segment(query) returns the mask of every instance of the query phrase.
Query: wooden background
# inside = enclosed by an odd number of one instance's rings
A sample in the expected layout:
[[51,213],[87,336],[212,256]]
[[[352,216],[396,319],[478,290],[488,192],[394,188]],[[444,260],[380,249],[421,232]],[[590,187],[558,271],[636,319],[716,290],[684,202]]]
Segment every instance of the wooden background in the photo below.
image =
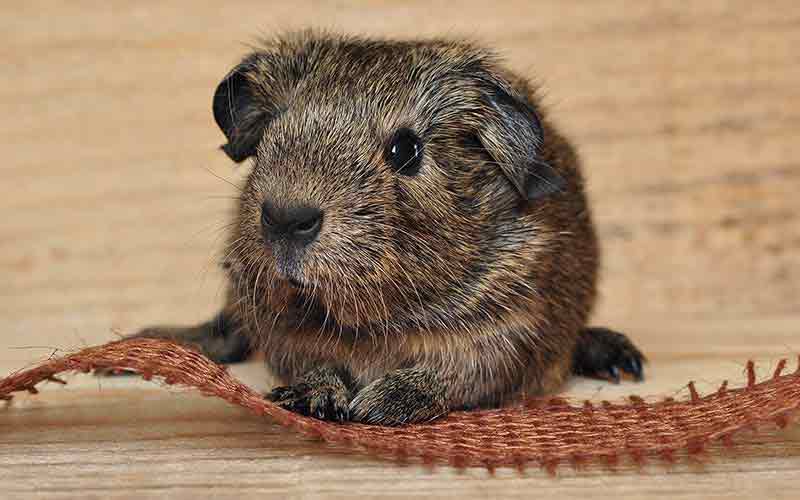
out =
[[[648,382],[611,387],[595,382],[575,381],[568,394],[607,399],[633,392],[646,396],[678,395],[691,378],[706,392],[726,378],[741,382],[744,362],[751,357],[766,374],[778,359],[800,351],[800,5],[794,0],[763,2],[707,0],[700,2],[597,1],[419,2],[253,2],[33,1],[0,3],[0,114],[2,193],[0,200],[0,373],[4,374],[60,351],[102,342],[151,323],[191,323],[210,316],[221,302],[222,280],[215,263],[235,188],[241,175],[216,148],[223,139],[211,118],[212,89],[258,35],[310,24],[360,33],[411,36],[452,34],[472,36],[503,51],[511,65],[543,83],[554,118],[574,138],[584,156],[605,256],[601,299],[595,320],[630,332],[650,358]],[[505,470],[492,479],[483,471],[424,470],[358,458],[325,447],[215,401],[180,394],[136,381],[105,381],[77,376],[67,388],[46,388],[40,396],[20,398],[0,413],[0,481],[3,497],[264,497],[432,496],[457,498],[536,497],[796,498],[800,470],[800,430],[769,434],[742,446],[736,456],[674,467],[624,468],[615,475],[594,467],[583,473],[562,469],[557,480],[533,470],[524,476]],[[235,369],[248,383],[269,386],[260,366],[251,363]]]

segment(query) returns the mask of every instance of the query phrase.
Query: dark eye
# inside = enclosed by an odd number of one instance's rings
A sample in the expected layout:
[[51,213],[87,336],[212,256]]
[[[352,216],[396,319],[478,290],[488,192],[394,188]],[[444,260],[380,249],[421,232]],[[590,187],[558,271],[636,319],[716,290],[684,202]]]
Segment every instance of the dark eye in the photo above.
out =
[[388,144],[386,152],[386,160],[392,166],[395,171],[404,175],[415,175],[419,170],[422,158],[422,143],[418,136],[411,130],[407,128],[402,128],[395,132]]

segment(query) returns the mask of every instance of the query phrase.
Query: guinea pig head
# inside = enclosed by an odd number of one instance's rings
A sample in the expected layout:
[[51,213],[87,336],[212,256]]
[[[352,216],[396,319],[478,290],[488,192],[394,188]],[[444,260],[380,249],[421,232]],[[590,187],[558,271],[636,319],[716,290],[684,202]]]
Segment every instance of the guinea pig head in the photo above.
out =
[[252,158],[253,167],[242,190],[237,223],[228,253],[249,300],[272,307],[290,295],[300,295],[337,323],[353,328],[406,329],[410,323],[422,326],[457,321],[485,311],[488,295],[519,292],[492,290],[491,284],[504,274],[514,274],[514,258],[535,236],[536,229],[525,221],[564,187],[563,176],[540,155],[545,139],[540,120],[529,102],[497,71],[492,55],[468,45],[445,42],[390,42],[305,35],[269,43],[243,60],[220,82],[213,99],[214,117],[228,140],[222,148],[236,163]]

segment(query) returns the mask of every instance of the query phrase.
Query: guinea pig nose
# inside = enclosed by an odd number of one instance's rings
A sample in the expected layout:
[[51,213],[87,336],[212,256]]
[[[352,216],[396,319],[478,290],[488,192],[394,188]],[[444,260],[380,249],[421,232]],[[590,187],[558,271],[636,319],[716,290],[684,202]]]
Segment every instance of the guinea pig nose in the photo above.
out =
[[311,240],[318,234],[321,228],[323,214],[321,210],[311,207],[300,207],[298,208],[289,210],[287,214],[287,232],[290,237],[300,240],[302,239]]
[[265,237],[271,241],[282,239],[291,240],[303,244],[310,243],[318,234],[322,226],[323,212],[317,208],[305,206],[282,208],[276,207],[265,201],[262,205],[261,222]]

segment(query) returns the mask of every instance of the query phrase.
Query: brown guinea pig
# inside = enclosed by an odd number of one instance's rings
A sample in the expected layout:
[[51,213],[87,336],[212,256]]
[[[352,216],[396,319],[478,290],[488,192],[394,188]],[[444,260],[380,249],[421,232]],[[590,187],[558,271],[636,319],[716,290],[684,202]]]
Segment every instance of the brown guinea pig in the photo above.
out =
[[266,42],[231,71],[219,85],[213,99],[214,117],[228,140],[222,148],[236,163],[250,158],[254,166],[244,185],[223,263],[230,279],[227,303],[215,320],[189,328],[151,328],[137,334],[194,343],[217,362],[241,361],[255,349],[263,350],[270,369],[286,383],[267,396],[279,405],[317,418],[393,425],[432,419],[454,410],[498,405],[517,395],[555,392],[571,373],[619,379],[621,370],[641,379],[643,356],[623,335],[586,325],[595,297],[598,249],[575,150],[547,119],[529,83],[502,67],[492,53],[467,42],[443,40],[397,41],[340,36],[307,31]]

